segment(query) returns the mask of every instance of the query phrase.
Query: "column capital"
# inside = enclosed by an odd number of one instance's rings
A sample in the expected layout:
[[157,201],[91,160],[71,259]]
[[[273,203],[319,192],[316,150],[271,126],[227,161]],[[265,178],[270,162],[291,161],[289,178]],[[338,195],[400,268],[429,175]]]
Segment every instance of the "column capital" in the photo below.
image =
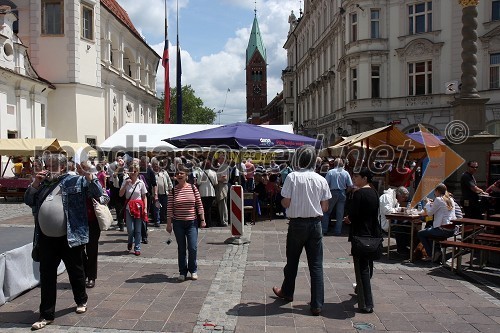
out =
[[477,6],[479,4],[479,0],[458,0],[459,3],[463,8],[473,6]]

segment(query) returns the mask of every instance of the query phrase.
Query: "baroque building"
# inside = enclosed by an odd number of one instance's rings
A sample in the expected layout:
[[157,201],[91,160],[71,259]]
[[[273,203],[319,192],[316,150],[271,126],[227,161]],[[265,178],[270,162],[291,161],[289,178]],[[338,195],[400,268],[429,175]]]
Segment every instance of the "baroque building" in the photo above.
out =
[[[326,143],[331,145],[337,138],[393,123],[406,133],[418,130],[417,124],[423,124],[433,132],[444,136],[447,124],[453,119],[451,104],[459,94],[461,73],[461,24],[462,8],[456,1],[430,0],[401,1],[395,0],[304,0],[304,12],[300,11],[298,19],[293,12],[289,17],[290,29],[284,47],[287,51],[287,66],[282,72],[284,106],[283,123],[293,122],[296,129],[306,135],[324,134]],[[478,81],[477,88],[482,98],[489,98],[486,108],[487,130],[493,134],[500,134],[500,9],[500,0],[484,0],[478,4]]]
[[[156,123],[156,108],[159,101],[156,95],[155,79],[160,57],[146,42],[134,26],[125,10],[114,0],[16,0],[17,36],[26,48],[26,54],[35,72],[47,81],[52,83],[52,88],[44,90],[46,98],[39,98],[41,106],[44,111],[44,125],[45,133],[36,133],[36,137],[54,137],[75,142],[86,142],[92,145],[99,144],[127,122]],[[27,133],[21,133],[21,137],[32,136]]]

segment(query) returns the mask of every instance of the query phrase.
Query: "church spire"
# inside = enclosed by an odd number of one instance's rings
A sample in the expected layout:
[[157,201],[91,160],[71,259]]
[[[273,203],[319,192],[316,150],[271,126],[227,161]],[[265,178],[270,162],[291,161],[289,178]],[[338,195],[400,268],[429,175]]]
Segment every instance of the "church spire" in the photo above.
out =
[[246,52],[246,62],[247,66],[254,54],[257,50],[261,55],[265,62],[266,60],[266,52],[259,27],[257,17],[256,0],[255,3],[255,8],[254,10],[255,14],[251,32]]

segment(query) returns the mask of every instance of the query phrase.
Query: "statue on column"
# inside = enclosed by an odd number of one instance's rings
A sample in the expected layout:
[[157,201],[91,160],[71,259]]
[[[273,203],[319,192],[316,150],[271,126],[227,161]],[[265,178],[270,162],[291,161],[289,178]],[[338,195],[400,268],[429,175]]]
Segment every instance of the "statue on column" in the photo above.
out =
[[294,30],[297,24],[297,19],[292,9],[290,16],[289,14],[288,23],[290,24],[289,33]]

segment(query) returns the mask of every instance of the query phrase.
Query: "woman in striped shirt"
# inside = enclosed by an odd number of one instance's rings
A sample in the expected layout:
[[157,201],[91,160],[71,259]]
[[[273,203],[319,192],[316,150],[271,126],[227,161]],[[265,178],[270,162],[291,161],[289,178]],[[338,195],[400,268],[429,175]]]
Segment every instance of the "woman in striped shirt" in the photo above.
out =
[[[198,280],[196,256],[197,258],[198,219],[201,228],[206,226],[203,207],[200,194],[195,186],[187,183],[187,177],[189,170],[183,166],[179,166],[175,174],[175,177],[178,183],[169,194],[167,210],[167,232],[171,233],[173,229],[178,246],[178,258],[179,274],[178,281],[185,281],[188,272],[190,272],[192,280]],[[186,245],[188,252],[188,259],[186,262]]]

